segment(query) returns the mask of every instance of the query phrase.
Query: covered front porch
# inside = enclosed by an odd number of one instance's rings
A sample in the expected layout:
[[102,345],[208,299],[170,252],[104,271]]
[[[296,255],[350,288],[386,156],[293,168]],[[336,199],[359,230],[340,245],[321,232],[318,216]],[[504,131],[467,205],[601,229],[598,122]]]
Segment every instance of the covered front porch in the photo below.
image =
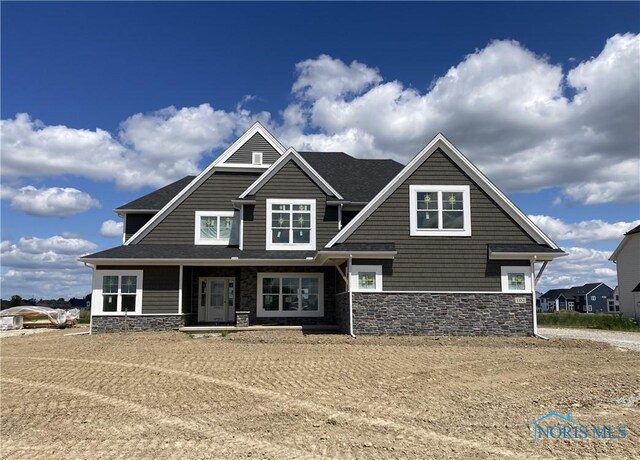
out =
[[185,325],[183,329],[191,332],[236,330],[243,328],[293,327],[299,329],[303,327],[339,328],[340,317],[336,307],[336,296],[345,290],[345,283],[339,269],[334,265],[319,266],[216,266],[182,266],[182,312],[185,316]]

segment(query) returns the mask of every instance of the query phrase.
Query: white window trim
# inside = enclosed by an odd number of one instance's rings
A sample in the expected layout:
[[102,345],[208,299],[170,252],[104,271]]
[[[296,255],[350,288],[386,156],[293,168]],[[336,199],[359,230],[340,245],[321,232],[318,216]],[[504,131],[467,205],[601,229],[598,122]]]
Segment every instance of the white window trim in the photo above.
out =
[[[470,197],[470,189],[469,185],[458,185],[454,186],[440,185],[410,185],[409,190],[410,198],[409,196],[410,207],[409,211],[410,217],[410,236],[471,236],[471,220]],[[463,197],[463,207],[464,225],[463,229],[458,230],[452,229],[418,229],[417,224],[417,192],[438,192],[439,200],[439,208],[438,213],[439,221],[439,225],[442,225],[442,192],[455,192],[462,193]]]
[[[324,316],[324,274],[320,272],[297,273],[293,272],[276,273],[268,272],[261,272],[257,274],[257,317],[320,317]],[[271,278],[318,278],[318,311],[265,311],[263,303],[263,291],[262,293],[263,281],[264,277]]]
[[[142,314],[143,278],[143,270],[95,270],[93,276],[93,283],[91,309],[92,315],[105,316],[113,316],[138,315]],[[125,312],[121,311],[121,283],[120,276],[137,276],[135,312]],[[118,276],[118,303],[116,312],[103,312],[103,276]]]
[[252,165],[263,165],[263,152],[261,152],[255,151],[257,152],[252,152]]
[[[501,284],[502,292],[507,293],[517,293],[521,294],[532,293],[531,267],[525,266],[502,266],[501,269]],[[521,290],[509,290],[508,277],[509,273],[524,273],[525,279],[525,289]]]
[[[383,292],[383,284],[382,265],[352,265],[351,280],[350,279],[351,290],[354,292]],[[374,289],[365,289],[359,287],[359,279],[358,281],[359,272],[375,272],[376,285]]]
[[199,245],[223,245],[227,246],[231,243],[231,239],[233,236],[233,231],[229,239],[222,239],[218,238],[214,240],[210,239],[204,239],[200,237],[201,229],[201,217],[214,217],[218,218],[218,235],[220,228],[220,217],[230,217],[235,218],[235,214],[234,211],[195,211],[195,227],[194,244]]
[[[266,215],[266,246],[266,250],[316,250],[316,200],[302,199],[266,199],[266,206],[267,210]],[[310,239],[309,243],[273,243],[271,238],[272,236],[271,232],[272,216],[272,205],[279,205],[277,204],[304,205],[310,205],[311,209],[311,220]],[[293,232],[292,222],[290,231]]]

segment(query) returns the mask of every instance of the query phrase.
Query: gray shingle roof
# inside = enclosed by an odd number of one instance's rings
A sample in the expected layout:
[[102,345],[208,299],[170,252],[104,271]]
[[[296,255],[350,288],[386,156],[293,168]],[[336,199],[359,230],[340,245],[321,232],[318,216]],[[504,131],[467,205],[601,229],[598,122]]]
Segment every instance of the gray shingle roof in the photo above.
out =
[[356,158],[342,152],[299,152],[302,157],[347,201],[358,202],[368,202],[397,175],[404,166],[396,161],[387,159],[368,159]]
[[163,207],[195,178],[195,176],[187,176],[183,178],[128,203],[116,208],[116,210],[159,210]]
[[563,253],[562,249],[553,249],[546,245],[532,243],[530,244],[488,244],[489,252],[500,252],[523,253]]
[[337,244],[330,248],[323,248],[322,251],[327,252],[344,252],[342,251],[351,252],[367,252],[390,251],[395,251],[395,243],[384,243],[372,242],[370,243],[349,243]]
[[553,299],[553,300],[557,299],[560,295],[567,295],[568,289],[551,289],[542,295],[541,298]]
[[633,234],[637,233],[640,233],[640,225],[638,225],[626,233],[624,234],[627,235]]
[[315,251],[291,251],[241,250],[236,247],[174,244],[166,245],[137,244],[135,245],[119,246],[82,257],[81,259],[155,259],[159,260],[166,259],[230,259],[234,257],[241,259],[304,259],[315,256]]

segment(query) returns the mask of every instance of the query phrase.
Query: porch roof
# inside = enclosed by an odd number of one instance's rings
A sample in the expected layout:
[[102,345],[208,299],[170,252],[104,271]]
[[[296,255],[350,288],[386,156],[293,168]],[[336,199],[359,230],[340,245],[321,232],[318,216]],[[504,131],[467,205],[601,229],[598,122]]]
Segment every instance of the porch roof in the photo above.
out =
[[568,254],[560,249],[555,249],[546,245],[533,243],[519,244],[514,244],[507,243],[503,244],[488,244],[489,259],[498,260],[513,260],[534,258],[541,261],[548,260],[552,260],[558,257],[566,256]]
[[368,255],[386,258],[395,256],[395,246],[391,243],[366,243],[364,244],[347,244],[337,245],[333,248],[319,251],[263,250],[241,250],[237,247],[180,244],[170,245],[141,244],[116,247],[81,257],[80,261],[90,263],[124,263],[128,264],[143,263],[159,264],[163,263],[176,264],[222,264],[226,265],[254,263],[265,265],[276,263],[288,263],[321,265],[330,258]]
[[255,250],[241,250],[237,247],[206,245],[170,244],[172,245],[138,244],[136,245],[119,246],[99,252],[81,257],[80,261],[89,261],[99,259],[130,259],[177,260],[230,259],[278,259],[307,260],[315,257],[316,251],[277,251]]

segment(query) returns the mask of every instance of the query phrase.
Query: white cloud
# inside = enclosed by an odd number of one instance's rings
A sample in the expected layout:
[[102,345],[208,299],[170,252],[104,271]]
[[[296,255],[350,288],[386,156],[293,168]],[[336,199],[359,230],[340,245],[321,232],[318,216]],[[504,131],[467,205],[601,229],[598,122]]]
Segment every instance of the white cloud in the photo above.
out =
[[347,65],[339,59],[335,59],[327,55],[322,55],[315,59],[309,59],[295,64],[298,77],[292,89],[300,98],[316,100],[323,98],[331,99],[348,97],[354,94],[358,94],[373,85],[380,83],[382,79],[377,69],[373,69],[364,64],[354,60],[351,64]]
[[123,222],[117,222],[113,220],[107,220],[102,223],[100,230],[100,235],[107,237],[122,237],[123,231]]
[[[640,139],[637,127],[640,123],[640,35],[625,34],[611,37],[600,54],[566,72],[561,67],[533,53],[516,41],[496,41],[470,55],[439,78],[424,92],[406,87],[399,81],[383,82],[375,68],[360,72],[369,76],[365,84],[353,86],[354,97],[336,97],[340,90],[307,91],[305,100],[295,101],[293,115],[285,110],[285,123],[280,132],[289,144],[309,149],[340,148],[361,157],[389,156],[406,163],[438,131],[443,132],[493,180],[506,191],[533,191],[548,187],[562,187],[562,201],[591,204],[618,201],[637,201],[640,196]],[[306,60],[293,87],[294,95],[309,82],[321,81],[328,57],[320,57],[316,63]],[[573,99],[564,95],[565,86],[577,93]],[[346,66],[331,60],[332,65],[345,71]],[[309,125],[317,132],[308,134]]]
[[146,186],[161,186],[179,178],[199,172],[198,162],[215,148],[219,148],[250,125],[256,118],[268,124],[269,115],[265,113],[252,114],[239,106],[232,112],[216,111],[208,103],[195,107],[179,109],[171,107],[147,114],[135,114],[122,123],[117,138],[102,129],[90,130],[75,129],[65,126],[46,126],[38,120],[32,120],[28,114],[18,114],[15,118],[1,121],[2,173],[3,178],[33,177],[47,177],[74,175],[101,181],[113,181],[121,189],[134,189]]
[[5,240],[0,243],[0,256],[2,260],[3,272],[0,278],[3,293],[6,297],[17,293],[23,297],[54,298],[85,295],[90,291],[91,275],[91,270],[87,269],[77,258],[97,249],[97,245],[89,241],[79,238],[71,238],[57,235],[48,238],[24,237],[15,242]]
[[640,220],[625,222],[624,221],[611,223],[603,221],[599,219],[572,223],[567,223],[559,219],[553,217],[542,215],[529,215],[528,217],[550,237],[554,240],[559,241],[572,241],[580,243],[585,243],[599,241],[612,241],[621,240],[626,232],[640,224]]
[[13,208],[31,215],[50,217],[65,217],[84,212],[94,207],[100,207],[100,203],[88,194],[74,188],[62,188],[58,187],[44,188],[39,189],[33,186],[27,186],[15,189],[6,186],[2,186],[2,199],[9,199]]
[[391,157],[406,163],[440,130],[446,135],[499,186],[508,192],[536,190],[558,186],[562,191],[556,202],[588,204],[637,201],[640,194],[640,131],[640,35],[620,34],[608,39],[600,53],[584,62],[572,62],[567,70],[512,40],[494,41],[466,56],[439,78],[425,77],[425,90],[409,87],[399,81],[384,81],[379,70],[356,60],[349,64],[327,55],[297,63],[291,103],[281,111],[282,123],[273,122],[269,113],[254,113],[242,106],[251,96],[229,111],[217,109],[208,104],[181,108],[170,107],[146,114],[136,114],[123,121],[116,135],[100,129],[86,130],[62,126],[47,126],[23,113],[2,122],[2,178],[75,175],[95,180],[114,181],[119,188],[158,187],[185,175],[198,173],[202,159],[235,139],[253,120],[260,119],[286,143],[300,149],[343,150],[360,157]]
[[554,288],[567,288],[594,282],[603,282],[613,288],[617,285],[617,277],[614,263],[608,261],[612,251],[603,251],[581,247],[564,248],[569,255],[565,257],[559,258],[550,263],[542,276],[540,283],[536,289],[539,291],[545,291]]

